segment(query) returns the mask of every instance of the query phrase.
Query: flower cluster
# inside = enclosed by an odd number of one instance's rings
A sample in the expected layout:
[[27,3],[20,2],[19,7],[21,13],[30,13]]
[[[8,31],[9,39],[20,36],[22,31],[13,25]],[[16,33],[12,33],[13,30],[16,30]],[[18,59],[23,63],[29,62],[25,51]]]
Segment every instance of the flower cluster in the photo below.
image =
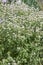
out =
[[[23,3],[23,4],[19,6],[20,5],[15,4],[11,4],[10,6],[10,4],[6,4],[5,6],[2,4],[0,4],[0,65],[9,65],[9,63],[13,63],[13,60],[15,60],[15,63],[18,65],[42,65],[43,62],[41,61],[43,56],[41,53],[42,53],[43,47],[43,11],[38,11],[40,10],[33,8],[35,7],[30,7],[26,5]],[[4,64],[3,62],[4,60]]]

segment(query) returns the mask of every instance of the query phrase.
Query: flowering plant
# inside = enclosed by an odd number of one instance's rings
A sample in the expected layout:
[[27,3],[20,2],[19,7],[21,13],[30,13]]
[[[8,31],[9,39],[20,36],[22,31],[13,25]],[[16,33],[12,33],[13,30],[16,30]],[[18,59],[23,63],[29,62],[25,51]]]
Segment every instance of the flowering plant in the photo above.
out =
[[26,5],[23,3],[23,4],[19,6],[20,5],[14,4],[10,4],[12,5],[8,4],[4,6],[3,4],[0,4],[0,65],[9,65],[9,63],[13,63],[13,61],[15,61],[17,65],[40,65],[41,64],[42,65],[43,62],[42,61],[43,57],[42,59],[43,55],[42,56],[43,45],[43,14],[42,16],[43,12],[43,11],[38,11],[40,10],[33,8],[35,7],[30,7]]

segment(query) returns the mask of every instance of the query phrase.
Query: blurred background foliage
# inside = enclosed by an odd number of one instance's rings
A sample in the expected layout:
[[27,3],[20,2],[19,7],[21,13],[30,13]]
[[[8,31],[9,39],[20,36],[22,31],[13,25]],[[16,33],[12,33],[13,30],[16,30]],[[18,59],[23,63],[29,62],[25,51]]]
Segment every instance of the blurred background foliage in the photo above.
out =
[[[30,6],[34,6],[36,8],[42,9],[43,7],[43,5],[42,0],[6,0],[7,3],[9,3],[13,2],[14,3],[18,1],[21,1]],[[0,0],[0,1],[4,1],[2,0]]]
[[34,6],[35,8],[39,7],[37,1],[35,0],[21,0],[25,2],[24,3],[28,4],[30,6]]

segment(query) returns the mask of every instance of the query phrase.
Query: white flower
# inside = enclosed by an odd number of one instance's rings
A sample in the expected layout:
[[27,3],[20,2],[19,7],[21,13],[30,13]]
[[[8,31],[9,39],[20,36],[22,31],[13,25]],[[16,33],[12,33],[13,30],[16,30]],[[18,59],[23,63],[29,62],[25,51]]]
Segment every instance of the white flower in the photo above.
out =
[[24,26],[21,27],[24,29]]
[[18,50],[20,50],[20,47],[17,47]]
[[7,64],[10,65],[10,63]]
[[34,56],[36,54],[34,51]]
[[20,5],[18,4],[21,4],[21,0],[17,0],[16,3],[16,4]]

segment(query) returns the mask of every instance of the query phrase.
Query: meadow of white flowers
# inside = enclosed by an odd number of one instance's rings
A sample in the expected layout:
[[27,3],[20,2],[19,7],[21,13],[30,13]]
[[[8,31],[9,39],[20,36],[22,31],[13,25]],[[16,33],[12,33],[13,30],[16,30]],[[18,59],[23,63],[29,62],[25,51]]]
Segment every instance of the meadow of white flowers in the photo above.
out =
[[[15,4],[8,4],[4,5],[2,2],[0,5],[0,65],[10,65],[10,63],[13,65],[42,65],[43,63],[43,11],[39,11],[38,7],[36,10],[34,7],[29,7],[27,4],[26,6],[23,2],[21,5]],[[12,62],[15,61],[15,64]]]

